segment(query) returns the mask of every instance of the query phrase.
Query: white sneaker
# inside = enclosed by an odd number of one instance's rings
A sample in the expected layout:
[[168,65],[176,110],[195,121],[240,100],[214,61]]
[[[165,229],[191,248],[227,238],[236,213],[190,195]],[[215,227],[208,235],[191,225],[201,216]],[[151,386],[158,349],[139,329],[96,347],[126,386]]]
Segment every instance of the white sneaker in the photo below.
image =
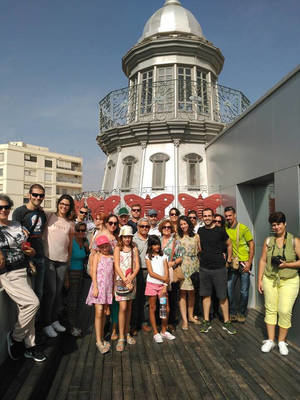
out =
[[44,327],[44,329],[43,329],[46,335],[51,338],[57,337],[57,333],[56,332],[52,326],[53,325],[49,325],[49,326]]
[[176,337],[169,332],[167,331],[164,333],[161,332],[160,334],[163,339],[172,340],[176,339]]
[[282,341],[281,340],[278,344],[280,354],[283,355],[288,355],[289,351],[287,347],[289,345],[286,342]]
[[273,340],[265,340],[264,339],[263,344],[261,347],[261,351],[265,353],[270,352],[275,346],[275,344]]
[[154,335],[153,338],[156,343],[163,343],[163,339],[161,334],[159,333],[158,333]]
[[52,327],[54,328],[56,332],[65,332],[66,330],[67,329],[58,322],[60,321],[56,321],[52,323]]

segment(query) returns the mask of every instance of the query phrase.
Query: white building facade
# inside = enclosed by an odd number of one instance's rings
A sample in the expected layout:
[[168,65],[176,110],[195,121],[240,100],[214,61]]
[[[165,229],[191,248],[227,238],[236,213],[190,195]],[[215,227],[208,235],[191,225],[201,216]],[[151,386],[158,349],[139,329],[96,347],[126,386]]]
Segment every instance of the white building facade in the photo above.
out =
[[43,203],[44,210],[56,210],[56,199],[63,194],[69,194],[73,196],[82,191],[82,158],[51,152],[45,147],[38,146],[27,144],[23,142],[10,142],[6,144],[0,144],[0,192],[8,194],[14,202],[14,207],[17,207],[27,202],[29,189],[32,184],[38,183],[45,187],[45,199]]
[[123,58],[123,70],[128,78],[128,87],[110,93],[100,103],[100,132],[97,138],[98,144],[107,156],[107,160],[102,187],[103,195],[134,193],[144,197],[147,193],[152,197],[164,192],[174,194],[174,205],[177,205],[177,193],[187,192],[196,196],[200,193],[205,196],[217,189],[209,187],[207,180],[205,145],[222,131],[226,123],[230,122],[248,106],[249,102],[241,92],[218,85],[218,78],[223,66],[224,58],[220,50],[204,37],[201,26],[192,14],[182,6],[179,0],[166,0],[164,6],[155,13],[146,23],[142,36],[136,45],[131,48]]

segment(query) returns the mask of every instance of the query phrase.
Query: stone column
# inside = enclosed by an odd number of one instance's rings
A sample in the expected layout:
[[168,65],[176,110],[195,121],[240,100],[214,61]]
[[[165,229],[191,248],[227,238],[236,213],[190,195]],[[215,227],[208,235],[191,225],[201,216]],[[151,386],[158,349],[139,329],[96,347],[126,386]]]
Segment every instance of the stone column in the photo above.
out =
[[146,153],[147,143],[146,141],[142,141],[141,144],[142,151],[141,166],[141,170],[139,184],[139,194],[141,197],[142,193],[143,182],[144,174],[145,159]]
[[122,151],[121,153],[122,147],[120,146],[117,147],[118,156],[116,165],[116,169],[115,173],[113,189],[115,190],[115,189],[119,188],[120,185],[118,185],[119,176],[121,175],[122,177],[122,174],[120,174],[121,165]]
[[178,139],[176,139],[173,141],[174,145],[174,159],[175,185],[174,191],[175,203],[175,207],[178,207],[179,179],[179,150],[180,140]]

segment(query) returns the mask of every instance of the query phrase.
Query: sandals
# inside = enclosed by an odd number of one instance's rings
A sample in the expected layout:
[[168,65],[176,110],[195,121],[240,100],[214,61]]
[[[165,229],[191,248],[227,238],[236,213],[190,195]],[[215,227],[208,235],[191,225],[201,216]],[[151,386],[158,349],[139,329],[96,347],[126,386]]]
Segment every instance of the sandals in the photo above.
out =
[[136,340],[129,334],[127,334],[126,338],[127,344],[132,345],[136,344]]
[[111,340],[113,341],[117,340],[119,336],[118,335],[117,333],[112,333],[111,336]]
[[125,344],[125,339],[119,339],[116,346],[116,351],[121,352],[125,351],[124,350]]
[[182,330],[183,330],[187,331],[188,329],[188,324],[186,325],[182,324]]
[[190,323],[192,323],[196,325],[200,325],[201,323],[199,320],[194,318],[195,319],[189,320],[187,321]]
[[103,354],[107,353],[110,349],[111,346],[109,342],[103,341],[103,343],[99,342],[101,343],[96,343],[96,345],[100,353]]

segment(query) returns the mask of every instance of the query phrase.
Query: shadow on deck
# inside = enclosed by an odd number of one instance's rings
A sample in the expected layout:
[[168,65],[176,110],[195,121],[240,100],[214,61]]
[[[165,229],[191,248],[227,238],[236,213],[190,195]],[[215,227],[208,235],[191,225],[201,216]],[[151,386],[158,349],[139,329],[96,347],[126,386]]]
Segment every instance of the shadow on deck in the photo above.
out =
[[[190,326],[189,331],[182,331],[179,327],[176,332],[176,340],[154,345],[151,334],[139,333],[136,345],[126,347],[125,351],[121,354],[115,351],[115,342],[112,347],[112,351],[103,356],[96,349],[94,332],[87,333],[83,338],[76,339],[66,335],[55,341],[47,349],[49,358],[46,364],[34,365],[29,359],[20,364],[7,361],[6,366],[1,368],[0,398],[5,400],[18,399],[58,400],[71,399],[114,399],[118,400],[127,399],[217,399],[300,399],[300,381],[297,374],[300,369],[300,349],[290,343],[290,354],[286,357],[280,355],[277,348],[268,354],[263,354],[260,350],[261,343],[264,338],[264,330],[263,315],[251,309],[246,324],[237,326],[238,334],[232,337],[224,331],[220,322],[215,319],[212,324],[214,328],[207,334],[200,334],[198,326]],[[92,312],[85,312],[86,326],[92,326]],[[15,376],[9,386],[5,377],[11,375],[13,368]]]

